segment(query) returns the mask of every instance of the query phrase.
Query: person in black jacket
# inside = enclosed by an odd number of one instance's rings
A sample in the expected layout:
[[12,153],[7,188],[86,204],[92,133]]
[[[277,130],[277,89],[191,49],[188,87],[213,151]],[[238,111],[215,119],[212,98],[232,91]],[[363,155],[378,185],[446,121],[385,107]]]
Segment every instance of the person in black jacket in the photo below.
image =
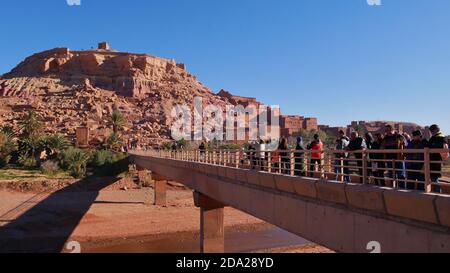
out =
[[[429,129],[432,135],[428,143],[428,147],[431,149],[448,149],[448,146],[446,142],[445,136],[441,132],[439,126],[434,124]],[[431,173],[431,178],[433,182],[438,182],[439,178],[443,175],[441,174],[442,170],[442,163],[432,162],[434,163],[430,163],[430,170],[435,173]],[[441,153],[430,153],[430,161],[442,161],[443,158]],[[440,192],[440,189],[433,187],[435,192]]]
[[[424,161],[424,153],[408,153],[406,156],[407,179],[411,181],[418,181],[422,182],[426,180],[423,173]],[[409,150],[418,149],[422,150],[428,146],[428,142],[424,139],[421,131],[417,130],[412,133],[412,139],[408,143],[407,149]],[[424,190],[424,184],[420,183],[408,182],[407,185],[407,189],[416,189],[416,184],[418,190]]]
[[[349,145],[347,146],[347,150],[350,151],[359,151],[367,148],[365,141],[362,137],[359,136],[358,132],[352,132]],[[357,160],[358,172],[360,176],[360,180],[362,184],[363,181],[363,177],[362,179],[363,174],[363,170],[362,153],[354,153],[354,155]]]
[[[386,186],[384,178],[385,169],[384,171],[385,166],[384,158],[384,154],[380,153],[371,153],[370,156],[372,168],[372,174],[375,178],[375,185],[382,186]],[[370,149],[373,150],[382,150],[383,136],[380,132],[375,135],[375,141],[373,141]]]
[[[366,145],[366,148],[370,150],[372,147],[374,142],[374,138],[372,134],[373,133],[367,132],[364,137]],[[367,173],[368,177],[371,177],[372,175],[372,170],[371,166],[367,165]],[[372,157],[369,155],[366,157],[369,159]]]
[[200,161],[204,161],[205,160],[206,146],[204,142],[201,142],[200,146],[199,144],[200,157]]
[[296,150],[294,154],[295,160],[295,169],[294,174],[297,176],[305,176],[304,167],[304,152],[303,152],[305,149],[302,137],[298,137],[297,140],[297,144],[295,150]]

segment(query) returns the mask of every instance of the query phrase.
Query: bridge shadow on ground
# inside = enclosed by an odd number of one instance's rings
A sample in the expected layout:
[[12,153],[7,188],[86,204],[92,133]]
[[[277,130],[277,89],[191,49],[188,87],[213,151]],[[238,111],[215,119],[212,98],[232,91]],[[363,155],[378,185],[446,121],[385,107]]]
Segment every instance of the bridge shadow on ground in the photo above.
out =
[[[100,191],[120,180],[117,176],[128,168],[129,159],[126,158],[108,167],[109,171],[109,178],[103,178],[100,182],[98,176],[94,175],[85,178],[60,190],[47,194],[40,194],[22,204],[27,211],[20,211],[19,207],[14,209],[23,214],[17,217],[13,216],[12,219],[0,219],[0,224],[5,223],[0,229],[0,253],[58,253],[62,251],[67,241],[89,209],[95,203]],[[31,208],[27,209],[28,204]]]

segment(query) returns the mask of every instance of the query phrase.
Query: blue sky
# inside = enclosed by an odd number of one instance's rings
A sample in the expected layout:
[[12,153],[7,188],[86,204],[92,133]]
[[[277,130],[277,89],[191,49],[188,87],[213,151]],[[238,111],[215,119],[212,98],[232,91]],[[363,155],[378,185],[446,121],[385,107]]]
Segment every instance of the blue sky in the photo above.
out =
[[2,40],[0,44],[0,74],[5,73],[30,54],[50,48],[64,46],[74,49],[87,49],[106,39],[117,50],[151,54],[174,59],[187,64],[189,70],[214,91],[223,88],[239,95],[255,97],[267,104],[279,104],[284,113],[319,117],[320,124],[345,125],[352,120],[396,120],[417,122],[423,125],[438,123],[450,135],[450,0],[382,0],[382,6],[369,6],[365,0],[126,0],[81,0],[81,6],[68,6],[65,0],[9,0],[0,2],[2,14],[0,20]]

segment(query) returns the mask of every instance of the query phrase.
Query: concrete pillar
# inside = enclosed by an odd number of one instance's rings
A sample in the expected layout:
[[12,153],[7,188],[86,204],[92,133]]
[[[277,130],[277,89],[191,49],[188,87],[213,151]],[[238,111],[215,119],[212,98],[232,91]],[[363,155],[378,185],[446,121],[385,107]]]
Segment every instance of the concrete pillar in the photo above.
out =
[[196,206],[200,208],[200,249],[201,253],[224,253],[224,205],[221,203],[209,197],[198,192],[194,192],[194,202]]
[[167,187],[167,181],[165,180],[155,180],[154,183],[154,205],[159,206],[166,207],[167,205],[166,195]]

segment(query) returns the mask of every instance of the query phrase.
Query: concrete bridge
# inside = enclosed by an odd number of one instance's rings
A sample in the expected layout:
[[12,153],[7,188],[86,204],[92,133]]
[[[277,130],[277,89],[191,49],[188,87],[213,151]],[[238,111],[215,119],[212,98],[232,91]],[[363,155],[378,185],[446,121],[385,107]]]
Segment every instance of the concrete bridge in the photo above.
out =
[[[133,151],[131,156],[138,168],[152,171],[158,180],[171,180],[179,182],[194,190],[194,198],[196,206],[200,207],[201,237],[200,241],[202,252],[224,252],[223,207],[229,206],[254,216],[304,238],[339,252],[349,252],[368,253],[372,250],[384,252],[450,252],[450,195],[401,190],[364,184],[345,183],[318,178],[310,178],[244,169],[228,166],[196,162],[189,158],[175,159],[153,152]],[[157,185],[157,194],[164,199],[164,186]]]

